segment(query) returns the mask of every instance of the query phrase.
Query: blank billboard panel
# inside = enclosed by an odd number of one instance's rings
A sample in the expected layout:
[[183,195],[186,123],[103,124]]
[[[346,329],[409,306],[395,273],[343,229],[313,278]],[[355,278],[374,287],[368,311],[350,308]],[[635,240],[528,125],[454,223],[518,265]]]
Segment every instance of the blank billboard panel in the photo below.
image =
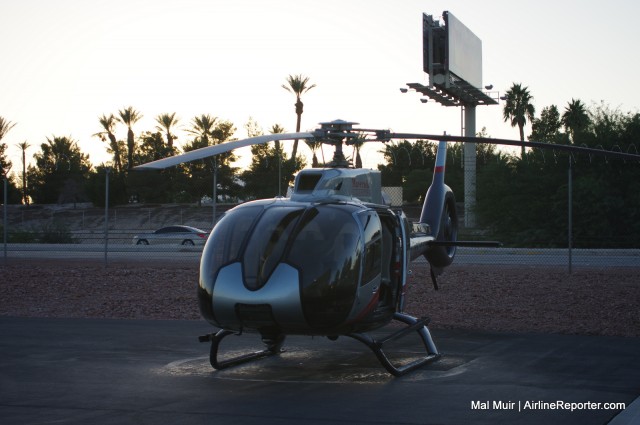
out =
[[477,88],[482,87],[482,43],[480,39],[463,24],[449,12],[444,12],[444,19],[446,24],[447,34],[447,43],[448,71]]

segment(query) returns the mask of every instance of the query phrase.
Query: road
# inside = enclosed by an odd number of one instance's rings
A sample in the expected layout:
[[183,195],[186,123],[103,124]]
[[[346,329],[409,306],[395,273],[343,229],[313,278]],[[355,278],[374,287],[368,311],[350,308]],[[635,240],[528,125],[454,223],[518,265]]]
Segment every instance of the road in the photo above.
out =
[[[535,266],[569,266],[569,253],[567,249],[507,248],[465,248],[458,248],[455,264],[468,265],[512,265]],[[101,259],[105,258],[105,246],[100,244],[7,244],[6,254],[7,258],[84,258]],[[119,244],[108,245],[107,259],[127,259],[133,256],[140,259],[178,261],[199,261],[202,248],[177,245],[173,246],[143,246]],[[640,249],[574,249],[571,253],[572,267],[640,267]],[[417,261],[427,261],[421,258]]]

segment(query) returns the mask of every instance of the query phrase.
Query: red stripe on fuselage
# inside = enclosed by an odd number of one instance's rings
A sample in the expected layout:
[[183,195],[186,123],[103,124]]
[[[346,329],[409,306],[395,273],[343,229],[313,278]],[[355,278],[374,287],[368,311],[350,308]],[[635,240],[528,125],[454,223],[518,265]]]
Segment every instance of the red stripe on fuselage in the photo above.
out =
[[363,319],[364,318],[373,311],[373,309],[377,306],[379,299],[380,294],[380,290],[378,289],[366,307],[361,311],[357,317],[350,322],[351,323],[356,323]]

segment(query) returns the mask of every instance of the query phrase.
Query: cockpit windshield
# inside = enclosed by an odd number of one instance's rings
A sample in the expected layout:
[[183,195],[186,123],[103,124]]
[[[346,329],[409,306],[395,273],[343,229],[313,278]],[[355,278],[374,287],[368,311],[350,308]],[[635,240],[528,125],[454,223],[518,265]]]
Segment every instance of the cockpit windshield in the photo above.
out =
[[365,244],[363,240],[361,217],[356,213],[363,211],[363,206],[344,204],[318,204],[283,203],[276,205],[247,205],[230,211],[216,226],[208,242],[206,269],[200,271],[211,277],[201,281],[202,288],[210,295],[215,276],[222,266],[241,261],[244,286],[249,290],[258,290],[266,284],[279,264],[285,263],[298,270],[300,281],[291,284],[300,285],[303,308],[310,325],[317,327],[331,326],[340,323],[347,317],[352,307],[361,278]]
[[299,207],[280,207],[268,209],[264,211],[252,236],[248,242],[242,258],[244,281],[248,289],[256,290],[264,285],[276,267],[281,261],[290,236],[304,210]]

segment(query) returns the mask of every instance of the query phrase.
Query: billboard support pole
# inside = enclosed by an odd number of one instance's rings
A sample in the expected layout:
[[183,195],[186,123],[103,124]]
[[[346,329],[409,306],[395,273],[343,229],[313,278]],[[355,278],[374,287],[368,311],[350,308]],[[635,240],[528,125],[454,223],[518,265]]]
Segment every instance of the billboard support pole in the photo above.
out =
[[[464,217],[465,227],[470,228],[474,228],[476,224],[475,205],[476,207],[476,146],[472,143],[464,143],[464,203],[465,207],[464,212]],[[464,136],[469,137],[475,137],[476,129],[476,106],[467,104],[463,106],[464,110],[465,127]]]

